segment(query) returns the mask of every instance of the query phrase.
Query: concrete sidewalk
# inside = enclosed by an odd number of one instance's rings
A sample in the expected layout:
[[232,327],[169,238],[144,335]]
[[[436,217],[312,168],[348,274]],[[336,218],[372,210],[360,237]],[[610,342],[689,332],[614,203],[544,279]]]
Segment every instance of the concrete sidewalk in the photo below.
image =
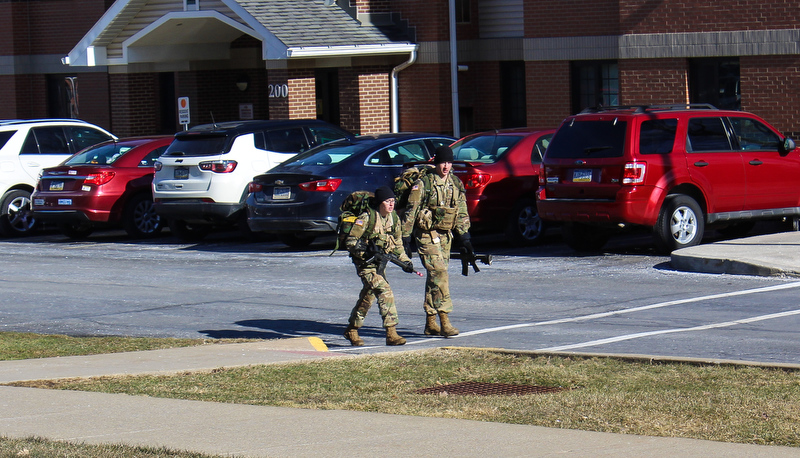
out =
[[777,233],[717,242],[676,250],[671,255],[671,264],[673,268],[686,271],[746,275],[800,277],[800,231]]
[[[400,454],[406,456],[514,456],[537,457],[559,455],[583,457],[623,456],[628,457],[675,456],[690,457],[799,457],[800,449],[736,444],[695,440],[601,433],[520,425],[335,410],[311,410],[164,399],[150,397],[0,386],[0,435],[11,437],[35,436],[72,442],[109,443],[159,447],[230,456],[261,457],[377,456],[385,454]],[[111,374],[158,373],[176,373],[245,365],[344,357],[327,352],[316,338],[291,339],[240,344],[217,344],[195,347],[119,354],[0,362],[0,380],[4,382]]]

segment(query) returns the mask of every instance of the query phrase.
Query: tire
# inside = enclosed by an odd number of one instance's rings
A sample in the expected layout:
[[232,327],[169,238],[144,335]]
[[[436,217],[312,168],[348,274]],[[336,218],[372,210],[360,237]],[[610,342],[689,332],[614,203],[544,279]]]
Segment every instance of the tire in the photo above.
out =
[[593,252],[600,251],[610,238],[610,233],[604,229],[580,223],[565,223],[562,227],[562,236],[567,245],[577,252]]
[[315,241],[316,237],[312,235],[298,234],[284,234],[280,236],[281,242],[290,247],[295,248],[305,248],[311,245]]
[[204,225],[200,224],[196,225],[192,224],[188,224],[182,220],[169,220],[168,225],[172,234],[184,242],[196,242],[202,240],[211,232],[212,227],[208,225]]
[[94,228],[91,223],[78,221],[72,221],[68,222],[59,222],[57,225],[59,231],[68,238],[76,240],[82,240],[88,238],[92,233]]
[[22,236],[32,234],[36,229],[36,220],[32,217],[31,207],[30,192],[23,190],[12,190],[5,194],[0,205],[0,232],[6,236]]
[[137,194],[128,201],[123,212],[122,218],[123,228],[129,236],[136,238],[143,238],[152,237],[160,233],[163,227],[163,219],[155,211],[151,194]]
[[700,207],[694,199],[685,195],[675,195],[667,198],[662,207],[654,231],[656,245],[661,251],[669,253],[675,250],[700,244],[703,237],[705,216]]
[[546,224],[540,217],[534,200],[530,199],[522,199],[516,203],[512,209],[506,229],[506,235],[513,246],[531,246],[542,242],[546,229]]

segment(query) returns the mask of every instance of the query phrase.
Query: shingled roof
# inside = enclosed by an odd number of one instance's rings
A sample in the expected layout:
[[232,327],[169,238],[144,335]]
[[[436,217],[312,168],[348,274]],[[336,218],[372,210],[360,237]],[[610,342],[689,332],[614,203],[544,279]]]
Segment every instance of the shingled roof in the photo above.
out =
[[396,43],[378,28],[372,25],[363,25],[349,15],[337,5],[326,5],[324,0],[272,0],[266,1],[236,0],[243,8],[288,47],[349,46],[390,44]]

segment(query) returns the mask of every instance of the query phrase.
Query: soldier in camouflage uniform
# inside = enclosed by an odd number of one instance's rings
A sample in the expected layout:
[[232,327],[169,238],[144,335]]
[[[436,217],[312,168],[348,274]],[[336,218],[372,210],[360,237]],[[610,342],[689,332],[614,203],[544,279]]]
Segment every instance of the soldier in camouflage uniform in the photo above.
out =
[[[398,317],[393,294],[389,284],[384,276],[377,272],[377,263],[368,262],[371,256],[369,241],[373,241],[374,247],[386,253],[392,253],[407,265],[402,269],[406,272],[414,272],[413,263],[403,249],[400,226],[400,219],[394,211],[395,197],[393,190],[385,186],[375,190],[374,204],[378,208],[369,210],[359,216],[353,224],[345,243],[363,285],[357,302],[351,313],[348,326],[344,334],[353,346],[362,346],[365,342],[358,336],[358,330],[363,324],[370,307],[377,298],[380,314],[383,319],[383,326],[386,330],[386,345],[402,345],[406,343],[405,339],[397,334]],[[374,227],[370,221],[374,217]]]
[[[411,187],[402,227],[403,241],[406,251],[410,252],[410,237],[414,236],[421,261],[427,272],[424,307],[426,315],[425,335],[456,336],[460,331],[451,325],[448,315],[453,309],[449,286],[448,266],[454,235],[458,237],[461,243],[469,252],[473,253],[469,232],[470,222],[466,204],[465,190],[461,181],[451,173],[453,157],[453,151],[445,145],[436,149],[434,161],[436,172],[423,175]],[[438,314],[441,326],[435,321]]]

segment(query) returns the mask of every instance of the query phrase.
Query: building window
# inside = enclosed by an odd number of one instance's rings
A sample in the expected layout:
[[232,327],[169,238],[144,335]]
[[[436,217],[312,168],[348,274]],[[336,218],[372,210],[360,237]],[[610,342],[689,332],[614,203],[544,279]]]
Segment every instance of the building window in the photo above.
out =
[[467,23],[471,22],[470,11],[470,0],[455,0],[455,14],[457,23]]
[[502,61],[500,67],[502,128],[523,127],[527,125],[526,114],[526,94],[525,65],[523,61]]
[[201,0],[184,0],[184,10],[187,11],[199,11],[199,1]]
[[571,95],[573,112],[577,113],[586,108],[604,106],[619,106],[619,79],[618,66],[616,62],[598,61],[596,62],[576,62],[572,64],[571,80],[572,86]]
[[722,109],[728,109],[737,110],[741,109],[740,78],[740,67],[738,57],[691,59],[689,80],[690,90],[690,103],[707,103]]

